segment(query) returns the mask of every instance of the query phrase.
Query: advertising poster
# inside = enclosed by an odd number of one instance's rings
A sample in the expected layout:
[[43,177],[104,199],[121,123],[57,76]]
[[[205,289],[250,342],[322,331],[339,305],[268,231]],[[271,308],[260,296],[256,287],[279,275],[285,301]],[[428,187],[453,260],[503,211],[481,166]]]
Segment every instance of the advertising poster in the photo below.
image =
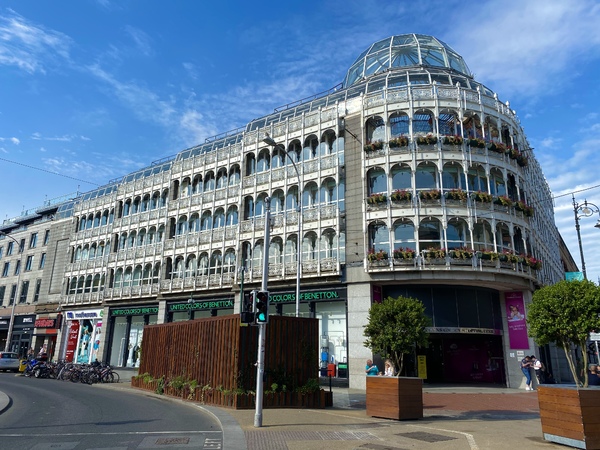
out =
[[69,362],[73,362],[75,351],[77,347],[79,335],[79,331],[80,327],[79,321],[71,321],[70,326],[68,331],[66,351],[65,356],[65,360]]
[[509,341],[510,349],[529,349],[529,344],[528,339],[523,296],[522,292],[510,292],[505,294]]

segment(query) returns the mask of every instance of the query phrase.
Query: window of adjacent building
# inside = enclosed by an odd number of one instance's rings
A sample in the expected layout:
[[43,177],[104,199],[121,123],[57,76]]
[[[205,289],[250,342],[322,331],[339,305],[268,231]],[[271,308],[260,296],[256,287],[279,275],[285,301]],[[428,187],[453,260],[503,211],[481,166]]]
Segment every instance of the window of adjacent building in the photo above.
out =
[[31,271],[32,269],[33,264],[33,260],[34,256],[32,255],[30,255],[27,257],[25,271]]
[[11,288],[11,292],[9,300],[9,306],[14,304],[15,301],[17,286],[15,283]]
[[0,259],[1,259],[3,255],[3,251],[4,247],[0,247]]
[[42,253],[39,265],[39,269],[43,269],[45,264],[46,254],[47,253]]
[[38,233],[37,232],[31,234],[30,239],[29,248],[35,248],[37,244],[37,237]]
[[26,239],[24,238],[22,239],[21,239],[19,247],[19,253],[22,253],[25,247],[26,241]]
[[33,302],[38,302],[41,288],[41,279],[37,279],[36,281],[36,285],[34,295]]
[[26,280],[22,282],[21,292],[19,298],[19,303],[25,303],[27,298],[29,284],[29,280]]
[[49,241],[50,235],[50,230],[46,230],[45,232],[43,245],[47,245]]
[[11,254],[13,253],[14,241],[13,243],[12,241],[8,243],[7,248],[7,256],[13,255]]
[[2,306],[4,301],[5,294],[6,288],[6,286],[0,286],[0,306]]
[[3,277],[7,277],[9,272],[10,266],[10,262],[5,262],[4,265],[2,275]]
[[16,263],[15,269],[14,271],[14,275],[19,275],[21,267],[21,260],[18,260]]

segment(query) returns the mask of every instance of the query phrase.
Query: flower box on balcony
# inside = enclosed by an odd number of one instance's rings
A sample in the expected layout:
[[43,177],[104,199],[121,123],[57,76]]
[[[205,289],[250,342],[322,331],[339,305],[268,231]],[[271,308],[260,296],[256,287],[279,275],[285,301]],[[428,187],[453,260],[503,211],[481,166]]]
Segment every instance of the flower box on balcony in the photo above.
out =
[[407,260],[413,260],[415,256],[415,252],[413,249],[407,248],[398,248],[393,251],[393,255],[394,259]]
[[422,200],[439,200],[441,197],[441,192],[438,190],[429,190],[427,191],[420,191],[419,194],[419,198]]
[[380,194],[371,194],[367,199],[367,204],[372,205],[381,205],[387,203],[387,196],[384,194],[378,193]]
[[491,203],[493,199],[492,195],[485,192],[479,191],[478,191],[471,194],[471,198],[476,201],[479,202],[487,203]]
[[506,146],[502,143],[498,142],[491,142],[488,147],[489,150],[498,153],[505,154],[507,149],[506,150]]
[[411,201],[412,199],[412,192],[407,190],[396,190],[391,194],[390,198],[391,200],[396,202],[401,201]]
[[368,153],[368,152],[372,152],[380,150],[382,150],[384,145],[383,141],[378,141],[368,142],[364,147],[364,151]]
[[433,145],[437,143],[437,137],[431,134],[429,134],[425,136],[420,136],[416,137],[416,141],[418,145]]
[[390,148],[395,148],[404,147],[408,146],[408,138],[404,136],[399,136],[389,140],[388,144]]
[[446,250],[444,249],[440,249],[430,248],[423,251],[423,256],[427,259],[442,259],[446,257]]
[[465,260],[471,259],[473,257],[474,251],[469,249],[463,248],[456,248],[458,249],[453,249],[449,251],[449,255],[451,258]]
[[447,200],[451,200],[466,201],[467,197],[467,193],[464,191],[460,189],[453,189],[446,192],[445,196]]
[[484,250],[479,252],[478,253],[479,258],[486,261],[494,261],[498,260],[499,254],[493,251]]
[[509,197],[505,196],[499,196],[494,199],[494,203],[498,205],[510,207],[514,205],[514,203]]
[[370,249],[367,255],[367,258],[369,262],[378,262],[387,261],[388,259],[388,254],[386,251],[382,250],[376,251],[372,249]]
[[515,204],[515,209],[524,213],[524,215],[528,217],[532,217],[534,211],[533,207],[527,205],[526,203],[521,201],[517,201]]
[[458,135],[451,135],[449,136],[444,136],[443,143],[445,145],[453,145],[457,146],[463,144],[463,137]]
[[468,141],[470,147],[483,148],[485,147],[485,140],[484,140],[480,138],[470,138]]

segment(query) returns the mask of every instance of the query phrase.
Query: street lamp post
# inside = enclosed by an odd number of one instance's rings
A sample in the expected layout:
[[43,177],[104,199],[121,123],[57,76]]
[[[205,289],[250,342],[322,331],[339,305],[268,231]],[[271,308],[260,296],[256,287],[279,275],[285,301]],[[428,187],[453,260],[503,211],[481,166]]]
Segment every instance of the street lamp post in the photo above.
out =
[[17,244],[17,250],[21,253],[18,261],[19,269],[17,276],[16,287],[15,292],[15,296],[13,300],[10,319],[4,351],[9,353],[10,349],[10,345],[12,341],[12,336],[14,327],[15,315],[15,310],[17,302],[19,298],[19,293],[20,275],[23,269],[22,264],[22,260],[24,252],[24,248],[21,248],[21,244],[13,237],[5,233],[0,231],[0,235],[5,236],[13,241]]
[[297,210],[298,214],[297,250],[296,288],[295,301],[296,299],[296,312],[295,316],[299,318],[300,292],[300,284],[302,268],[302,261],[301,257],[302,251],[302,192],[300,174],[297,166],[283,144],[278,143],[271,138],[266,132],[263,140],[266,144],[272,146],[276,149],[280,149],[287,157],[292,164],[296,173],[298,180],[298,206]]
[[[579,219],[582,217],[589,217],[596,213],[600,214],[600,208],[596,205],[585,200],[582,204],[577,203],[573,194],[572,198],[575,221],[575,225],[577,233],[579,247],[581,259],[582,271],[585,280],[587,280],[586,268],[580,231]],[[594,227],[600,228],[600,218]]]

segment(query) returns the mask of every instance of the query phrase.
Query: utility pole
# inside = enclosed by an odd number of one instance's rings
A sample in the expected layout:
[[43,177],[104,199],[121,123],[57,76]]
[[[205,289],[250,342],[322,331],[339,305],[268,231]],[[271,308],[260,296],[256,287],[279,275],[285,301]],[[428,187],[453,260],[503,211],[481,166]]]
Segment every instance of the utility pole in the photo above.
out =
[[[265,356],[265,343],[266,323],[259,323],[258,348],[256,396],[256,406],[254,422],[254,427],[262,427],[263,393],[264,362]],[[270,233],[270,197],[265,198],[264,234],[263,259],[262,280],[261,291],[268,291],[268,268]]]

